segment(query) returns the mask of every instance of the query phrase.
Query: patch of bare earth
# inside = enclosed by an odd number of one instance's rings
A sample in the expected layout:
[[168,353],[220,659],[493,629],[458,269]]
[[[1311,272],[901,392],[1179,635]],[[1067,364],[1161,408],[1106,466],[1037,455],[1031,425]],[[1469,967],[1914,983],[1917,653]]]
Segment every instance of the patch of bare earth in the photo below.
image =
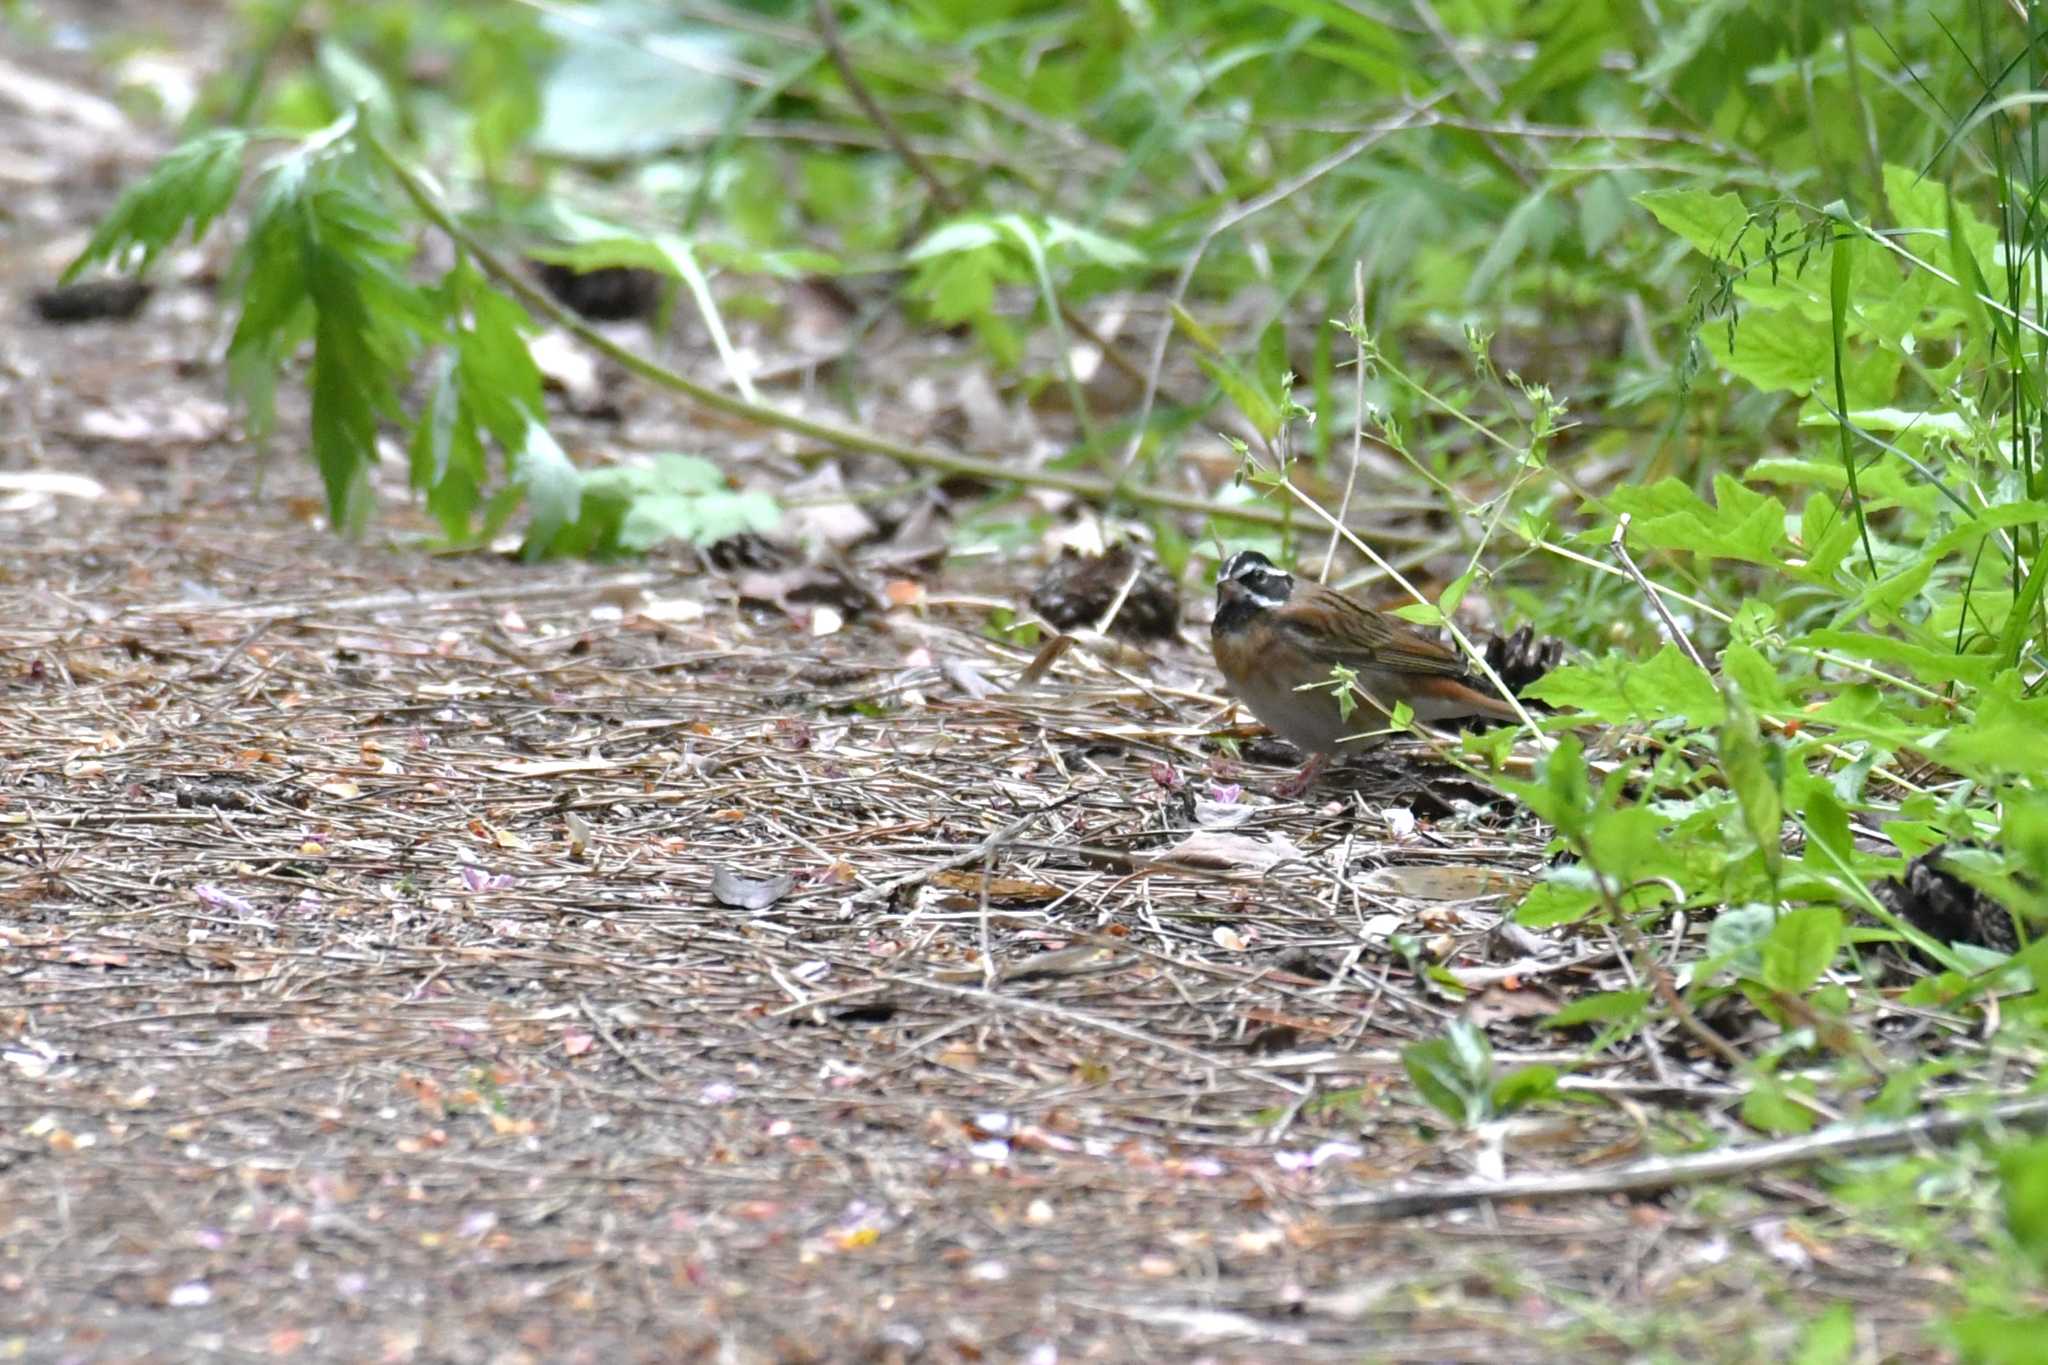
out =
[[1541,861],[1541,832],[1404,759],[1304,807],[1259,797],[1280,770],[1224,767],[1205,738],[1220,715],[1196,635],[1128,657],[1073,652],[1037,687],[1018,682],[1030,656],[984,638],[988,602],[1023,603],[1031,569],[885,587],[842,627],[685,556],[645,566],[563,567],[340,543],[315,522],[318,487],[290,454],[252,491],[255,460],[221,398],[218,315],[202,290],[163,291],[136,322],[48,328],[21,306],[58,239],[85,229],[107,200],[58,176],[49,221],[15,224],[0,323],[0,471],[87,478],[0,493],[0,1357],[34,1360],[1537,1360],[1654,1350],[1660,1316],[1681,1355],[1777,1354],[1819,1298],[1850,1297],[1877,1352],[1915,1355],[1952,1286],[1848,1235],[1786,1247],[1785,1213],[1829,1214],[1820,1192],[1784,1177],[1721,1193],[1711,1218],[1690,1196],[1505,1204],[1396,1222],[1345,1221],[1333,1201],[1401,1177],[1578,1168],[1649,1154],[1653,1105],[1724,1131],[1732,1090],[1675,1029],[1578,1080],[1606,1102],[1460,1135],[1417,1099],[1397,1055],[1456,1016],[1387,942],[1400,930],[1477,989],[1503,1066],[1575,1060],[1525,1021],[1580,991],[1628,984],[1611,942],[1539,942],[1499,932],[1499,908]]

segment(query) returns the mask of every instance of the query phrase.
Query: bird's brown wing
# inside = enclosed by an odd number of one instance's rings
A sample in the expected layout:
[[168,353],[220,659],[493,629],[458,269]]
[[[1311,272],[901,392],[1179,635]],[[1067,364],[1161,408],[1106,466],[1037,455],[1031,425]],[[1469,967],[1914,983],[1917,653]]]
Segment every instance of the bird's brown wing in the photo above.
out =
[[1321,660],[1357,669],[1375,669],[1431,676],[1463,677],[1468,669],[1460,653],[1399,618],[1366,608],[1320,585],[1300,585],[1288,605],[1277,612],[1280,626],[1292,643]]

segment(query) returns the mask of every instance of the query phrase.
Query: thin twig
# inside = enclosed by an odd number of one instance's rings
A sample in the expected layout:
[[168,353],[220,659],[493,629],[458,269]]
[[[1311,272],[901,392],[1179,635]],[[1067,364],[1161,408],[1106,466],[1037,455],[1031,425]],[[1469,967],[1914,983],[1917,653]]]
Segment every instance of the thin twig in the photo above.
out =
[[1411,1183],[1340,1199],[1327,1207],[1340,1221],[1363,1221],[1410,1216],[1494,1200],[1524,1201],[1586,1195],[1641,1193],[1806,1164],[1830,1157],[1880,1153],[1927,1141],[1950,1139],[1994,1123],[2032,1129],[2048,1122],[2048,1097],[2032,1097],[1996,1105],[1984,1113],[1922,1115],[1901,1120],[1850,1123],[1797,1137],[1675,1158],[1655,1158],[1618,1167],[1491,1180],[1470,1180],[1430,1184]]
[[1696,647],[1671,614],[1658,593],[1654,591],[1629,554],[1625,542],[1626,533],[1632,518],[1631,513],[1622,513],[1616,523],[1609,546],[1617,555],[1629,576],[1643,593],[1671,636],[1681,647],[1693,663],[1703,671],[1711,671]]
[[941,178],[908,141],[875,97],[855,67],[845,46],[831,0],[815,0],[814,9],[819,36],[831,61],[852,98],[885,140],[892,151],[932,193],[935,202],[947,213],[957,213],[962,205],[955,190]]
[[1155,1049],[1188,1060],[1215,1071],[1231,1074],[1298,1096],[1304,1093],[1304,1087],[1254,1067],[1238,1064],[1094,1014],[968,986],[955,985],[901,973],[877,973],[881,979],[913,989],[967,999],[999,1011],[1037,1015],[1114,1036],[1149,1049]]

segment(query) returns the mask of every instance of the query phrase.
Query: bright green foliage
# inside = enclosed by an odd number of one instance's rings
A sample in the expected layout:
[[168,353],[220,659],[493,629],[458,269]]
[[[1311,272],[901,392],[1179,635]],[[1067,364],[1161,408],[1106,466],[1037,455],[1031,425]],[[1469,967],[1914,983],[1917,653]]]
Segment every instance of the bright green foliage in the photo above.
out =
[[135,255],[134,267],[142,272],[189,227],[192,240],[200,239],[231,203],[241,183],[247,135],[231,128],[201,134],[173,150],[146,178],[127,190],[64,275],[67,281],[95,263],[129,264],[130,253]]
[[327,490],[330,515],[337,528],[358,529],[368,515],[368,480],[380,419],[399,415],[398,390],[431,322],[424,297],[403,273],[411,253],[382,202],[360,191],[360,170],[346,167],[347,124],[277,164],[264,177],[237,274],[245,281],[244,311],[229,348],[229,367],[250,409],[267,428],[276,379],[288,358],[310,338],[313,454]]
[[1403,1047],[1403,1066],[1422,1097],[1459,1127],[1474,1127],[1537,1100],[1557,1097],[1556,1069],[1546,1066],[1522,1067],[1504,1076],[1497,1076],[1492,1049],[1483,1030],[1468,1020],[1455,1020],[1442,1036]]
[[670,540],[706,544],[743,532],[772,531],[780,516],[773,500],[761,492],[733,492],[716,466],[699,457],[665,453],[647,464],[597,470],[582,476],[580,511],[573,521],[557,529],[544,548],[551,553],[596,557],[639,553]]

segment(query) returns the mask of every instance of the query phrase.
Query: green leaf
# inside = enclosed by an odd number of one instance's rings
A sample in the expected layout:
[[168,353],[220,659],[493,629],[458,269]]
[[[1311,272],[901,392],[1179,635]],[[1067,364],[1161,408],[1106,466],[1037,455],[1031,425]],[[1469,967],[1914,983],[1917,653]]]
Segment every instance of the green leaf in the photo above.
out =
[[1744,310],[1733,329],[1710,327],[1701,334],[1702,342],[1716,363],[1765,392],[1782,391],[1805,396],[1830,372],[1833,359],[1826,330],[1789,309],[1748,308]]
[[720,467],[701,457],[667,452],[649,462],[614,466],[585,473],[581,480],[581,499],[574,521],[560,528],[546,545],[545,554],[601,557],[640,553],[671,540],[704,545],[746,531],[771,532],[781,517],[773,498],[760,491],[733,491]]
[[1664,227],[1678,235],[1701,254],[1713,259],[1722,259],[1735,242],[1748,220],[1748,210],[1736,195],[1693,189],[1650,190],[1636,196],[1636,201],[1650,212]]
[[317,68],[330,99],[338,111],[359,110],[365,124],[382,136],[394,132],[399,122],[396,101],[382,75],[342,42],[329,37],[319,41],[316,53]]
[[1494,1114],[1508,1114],[1536,1103],[1561,1099],[1562,1093],[1558,1085],[1559,1075],[1557,1068],[1544,1064],[1534,1064],[1515,1069],[1493,1085],[1488,1102]]
[[522,552],[529,559],[540,557],[562,528],[578,519],[582,494],[582,480],[578,470],[543,424],[537,418],[529,421],[524,442],[513,451],[513,478],[525,492],[530,518],[529,527]]
[[1735,794],[1747,828],[1762,855],[1773,886],[1779,881],[1783,857],[1782,752],[1768,746],[1760,733],[1757,718],[1732,679],[1723,678],[1722,691],[1726,704],[1726,718],[1719,734],[1719,760],[1730,790]]
[[1563,708],[1573,708],[1593,718],[1610,723],[1660,720],[1674,716],[1697,728],[1718,725],[1725,716],[1725,704],[1712,678],[1674,645],[1666,644],[1649,660],[1639,662],[1617,654],[1556,669],[1524,688],[1522,695]]
[[1791,995],[1804,994],[1831,964],[1841,944],[1843,925],[1840,909],[1831,905],[1802,907],[1783,914],[1761,947],[1761,981],[1771,989]]
[[1775,908],[1768,905],[1750,904],[1723,908],[1708,927],[1708,960],[1715,967],[1730,967],[1740,975],[1755,978],[1761,974],[1761,947],[1775,929],[1779,916]]
[[1848,814],[1831,790],[1821,782],[1814,782],[1808,787],[1804,800],[1803,823],[1813,850],[1822,853],[1821,866],[1837,865],[1848,868],[1855,853]]
[[1528,892],[1514,913],[1514,922],[1526,928],[1538,930],[1577,922],[1593,912],[1602,903],[1597,888],[1589,883],[1545,879]]
[[1759,493],[1726,473],[1715,476],[1716,505],[1707,503],[1682,482],[1669,478],[1647,488],[1620,487],[1604,499],[1610,512],[1631,514],[1631,542],[1778,567],[1782,562],[1781,547],[1785,539],[1785,507],[1776,497]]
[[1633,1022],[1641,1018],[1650,1001],[1650,992],[1645,989],[1594,993],[1570,1002],[1543,1020],[1544,1027],[1556,1029],[1572,1028],[1595,1022]]
[[218,216],[229,206],[240,186],[247,133],[226,128],[202,134],[174,147],[145,178],[125,191],[77,258],[65,269],[62,280],[69,283],[90,265],[120,261],[132,248],[142,251],[136,270],[143,271],[189,227],[192,240],[199,240]]
[[1269,440],[1276,436],[1282,423],[1279,404],[1236,364],[1221,356],[1197,355],[1196,362],[1262,436]]
[[2007,1146],[1997,1155],[2006,1224],[2020,1250],[2033,1262],[2037,1272],[2048,1274],[2048,1137]]
[[1742,1119],[1752,1127],[1765,1132],[1781,1135],[1795,1135],[1811,1131],[1816,1121],[1816,1116],[1810,1108],[1795,1101],[1784,1085],[1774,1077],[1760,1076],[1753,1080],[1741,1107]]
[[1000,245],[1004,239],[1002,233],[988,219],[977,217],[955,220],[939,225],[905,255],[909,264],[917,264],[948,255],[978,251]]
[[612,29],[617,20],[594,22],[580,16],[550,22],[562,50],[545,82],[534,143],[544,153],[596,162],[628,162],[718,132],[739,96],[737,84],[725,75],[740,57],[736,35],[705,24],[684,22],[668,25],[658,8],[633,13],[634,7],[604,7],[625,9],[619,16],[637,31],[629,38]]
[[1976,716],[1969,724],[1953,729],[1936,750],[1943,760],[1971,772],[2036,776],[2048,771],[2048,696],[2029,697],[2019,671],[2007,670],[1979,693]]
[[1402,1050],[1404,1068],[1424,1099],[1460,1127],[1470,1128],[1492,1117],[1492,1052],[1483,1030],[1468,1019],[1454,1020],[1443,1036],[1409,1045]]
[[1807,1323],[1802,1331],[1791,1365],[1849,1365],[1854,1360],[1857,1335],[1855,1318],[1848,1303],[1836,1303],[1826,1308]]

